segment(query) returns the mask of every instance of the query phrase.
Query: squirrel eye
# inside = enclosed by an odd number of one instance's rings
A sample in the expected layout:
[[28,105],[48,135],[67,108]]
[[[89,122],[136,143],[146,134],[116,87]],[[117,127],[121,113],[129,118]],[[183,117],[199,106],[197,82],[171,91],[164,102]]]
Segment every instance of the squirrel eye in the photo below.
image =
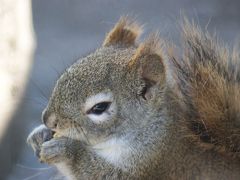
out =
[[99,103],[95,105],[89,110],[88,109],[87,114],[93,114],[100,115],[101,114],[108,109],[111,103],[112,102],[103,102]]

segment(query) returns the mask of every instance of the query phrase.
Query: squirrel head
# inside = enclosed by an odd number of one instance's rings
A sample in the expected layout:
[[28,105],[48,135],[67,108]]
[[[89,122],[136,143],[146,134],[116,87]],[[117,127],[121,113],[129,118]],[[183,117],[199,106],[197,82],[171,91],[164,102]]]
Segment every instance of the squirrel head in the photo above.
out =
[[156,119],[156,111],[160,114],[159,110],[164,99],[164,92],[166,80],[164,61],[161,44],[157,34],[149,36],[150,37],[143,42],[137,45],[136,40],[139,36],[142,28],[134,21],[126,17],[122,17],[114,27],[107,35],[102,46],[94,52],[79,60],[67,69],[58,80],[52,94],[47,107],[44,111],[42,118],[44,123],[59,134],[65,136],[84,141],[90,144],[96,144],[113,136],[124,134],[131,130],[142,127]]

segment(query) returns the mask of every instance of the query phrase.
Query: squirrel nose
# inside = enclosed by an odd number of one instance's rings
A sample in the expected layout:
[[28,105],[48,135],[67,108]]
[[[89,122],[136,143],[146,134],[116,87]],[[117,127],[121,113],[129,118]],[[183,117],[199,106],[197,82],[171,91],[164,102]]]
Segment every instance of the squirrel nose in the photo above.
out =
[[43,122],[48,128],[53,129],[57,127],[56,115],[54,113],[50,113],[50,115],[45,109],[42,113],[42,120]]

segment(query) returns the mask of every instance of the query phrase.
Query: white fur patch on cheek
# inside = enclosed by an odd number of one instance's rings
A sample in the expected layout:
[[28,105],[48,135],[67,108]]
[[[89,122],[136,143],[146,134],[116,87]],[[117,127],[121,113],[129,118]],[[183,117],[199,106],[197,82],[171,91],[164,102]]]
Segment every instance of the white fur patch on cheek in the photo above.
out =
[[127,162],[131,155],[131,149],[127,142],[123,141],[125,140],[114,138],[111,139],[106,141],[102,143],[95,145],[93,148],[98,155],[110,163],[116,166],[117,167],[123,167],[127,166],[128,163]]
[[70,169],[71,168],[67,166],[64,162],[59,162],[61,163],[56,163],[55,165],[59,171],[63,175],[65,176],[66,180],[75,180],[76,179],[73,175]]

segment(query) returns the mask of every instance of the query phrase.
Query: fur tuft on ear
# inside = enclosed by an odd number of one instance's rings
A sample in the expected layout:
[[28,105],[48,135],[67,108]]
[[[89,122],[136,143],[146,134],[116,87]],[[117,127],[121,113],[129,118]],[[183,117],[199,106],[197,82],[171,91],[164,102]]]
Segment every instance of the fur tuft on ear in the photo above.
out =
[[162,50],[163,44],[159,37],[159,33],[154,33],[150,35],[145,41],[141,43],[137,49],[137,50],[132,58],[129,63],[129,65],[130,67],[134,65],[137,61],[138,60],[145,56],[152,55],[159,55],[159,57],[161,57],[163,56],[163,52]]
[[135,42],[136,40],[140,35],[142,31],[142,26],[141,26],[136,22],[132,19],[127,16],[124,16],[120,18],[120,19],[110,32],[107,35],[104,41],[103,46],[108,46],[121,44],[120,45],[128,46],[135,45]]

